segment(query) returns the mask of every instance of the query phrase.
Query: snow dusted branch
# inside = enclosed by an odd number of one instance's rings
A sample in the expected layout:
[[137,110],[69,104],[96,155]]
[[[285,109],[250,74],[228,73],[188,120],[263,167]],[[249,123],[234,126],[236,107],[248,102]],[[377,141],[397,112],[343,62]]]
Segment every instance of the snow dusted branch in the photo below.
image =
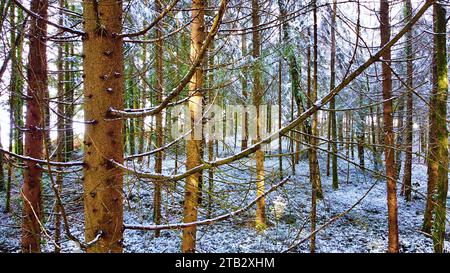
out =
[[66,167],[78,166],[82,166],[83,165],[83,161],[73,161],[65,162],[49,161],[35,158],[27,156],[20,155],[9,151],[5,149],[0,147],[0,153],[4,153],[5,154],[25,161],[29,161],[38,163],[43,165],[47,165],[49,164],[53,166]]
[[17,0],[13,0],[14,4],[21,8],[21,9],[34,18],[40,20],[42,20],[47,23],[47,24],[62,30],[73,34],[80,35],[84,36],[86,33],[82,31],[77,30],[64,26],[60,25],[40,16],[40,15],[26,8],[21,2]]
[[221,215],[216,217],[198,221],[186,223],[179,223],[163,225],[151,225],[147,226],[141,225],[128,225],[124,224],[124,229],[141,230],[149,230],[149,231],[153,230],[176,229],[181,229],[193,226],[211,225],[211,224],[231,218],[241,213],[250,209],[254,205],[262,198],[274,191],[283,185],[288,181],[290,181],[290,177],[286,177],[259,196],[251,202],[245,206],[239,209],[226,214]]
[[[122,118],[136,118],[148,116],[157,114],[157,112],[155,112],[159,106],[154,107],[138,109],[130,109],[118,110],[111,108],[110,110],[113,115]],[[165,106],[168,107],[179,105],[189,100],[189,96],[187,97],[175,102],[166,104],[168,105]]]
[[227,5],[228,0],[221,0],[220,7],[216,16],[213,24],[196,58],[190,68],[188,72],[179,83],[167,96],[158,106],[147,109],[136,109],[132,111],[127,112],[118,110],[111,108],[109,110],[110,115],[118,117],[127,118],[132,118],[143,117],[157,114],[164,110],[168,106],[172,100],[178,96],[183,90],[185,86],[189,83],[192,77],[203,60],[205,54],[218,31],[222,21],[223,16],[225,12]]
[[131,33],[120,34],[119,37],[134,37],[142,35],[146,33],[151,29],[169,13],[175,6],[179,1],[180,0],[174,0],[173,2],[166,7],[162,13],[152,22],[147,26],[143,29],[137,32]]
[[138,154],[130,155],[125,157],[125,160],[131,160],[135,158],[146,156],[148,156],[165,150],[177,143],[185,137],[189,135],[191,132],[191,130],[188,131],[188,132],[182,135],[176,139],[169,143],[163,146],[147,152],[145,152]]

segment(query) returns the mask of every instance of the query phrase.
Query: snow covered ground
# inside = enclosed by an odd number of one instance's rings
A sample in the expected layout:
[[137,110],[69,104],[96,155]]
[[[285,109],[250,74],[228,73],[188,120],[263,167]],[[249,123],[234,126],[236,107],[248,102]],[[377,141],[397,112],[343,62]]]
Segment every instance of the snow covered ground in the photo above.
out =
[[[364,172],[355,166],[349,165],[343,160],[339,160],[339,172],[340,186],[338,190],[331,189],[331,178],[325,175],[326,158],[321,155],[320,160],[324,198],[318,204],[318,227],[353,205],[375,183],[374,187],[358,206],[338,220],[317,234],[316,245],[317,252],[384,252],[387,248],[387,213],[385,180],[378,179],[368,172]],[[281,252],[310,234],[309,217],[311,199],[307,160],[302,160],[296,167],[296,173],[289,182],[266,198],[266,211],[270,225],[264,232],[258,233],[252,226],[255,208],[226,221],[207,226],[198,227],[197,240],[197,252]],[[426,165],[414,161],[413,170],[413,186],[415,191],[411,202],[407,203],[401,195],[398,200],[400,248],[401,252],[432,252],[432,240],[420,231],[423,218],[427,178]],[[255,199],[254,185],[251,181],[251,160],[244,160],[230,166],[222,167],[215,173],[213,217],[238,209]],[[125,224],[152,224],[152,184],[132,177],[127,177],[124,188],[125,196]],[[152,231],[144,231],[126,230],[124,234],[124,252],[180,252],[181,244],[181,230],[162,230],[160,237],[155,238]],[[12,212],[8,214],[0,212],[0,252],[18,252],[20,248],[20,202],[18,198],[18,189],[16,184],[13,192],[14,196]],[[71,229],[81,239],[83,235],[83,211],[79,176],[71,175],[65,182],[64,200],[66,209],[70,215]],[[164,185],[162,215],[164,219],[163,224],[181,222],[183,193],[183,183]],[[278,159],[270,156],[265,162],[267,179],[266,188],[279,181],[277,177]],[[79,252],[75,243],[65,240],[63,244],[63,252]],[[199,211],[199,219],[205,219],[206,213],[207,194],[203,193],[203,206]],[[52,233],[53,215],[46,213],[44,222]],[[309,240],[294,249],[298,252],[309,252]],[[165,172],[173,171],[174,160],[165,160]],[[52,251],[53,245],[44,237],[44,251]],[[4,209],[4,193],[0,193],[0,211]],[[450,240],[447,232],[446,250],[450,252]],[[283,164],[289,173],[291,164],[286,160]],[[54,204],[45,202],[46,210],[49,211]],[[51,195],[47,185],[43,193]],[[203,189],[209,187],[206,180]],[[177,172],[184,172],[181,167]]]

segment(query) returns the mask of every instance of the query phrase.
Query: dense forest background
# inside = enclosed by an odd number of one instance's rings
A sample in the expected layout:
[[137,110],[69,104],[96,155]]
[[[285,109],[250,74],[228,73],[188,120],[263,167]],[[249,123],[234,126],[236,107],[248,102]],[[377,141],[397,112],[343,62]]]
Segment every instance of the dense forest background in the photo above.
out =
[[0,0],[0,252],[445,252],[449,252],[448,195],[448,135],[447,122],[448,64],[447,47],[448,2],[433,0],[307,0],[127,0]]

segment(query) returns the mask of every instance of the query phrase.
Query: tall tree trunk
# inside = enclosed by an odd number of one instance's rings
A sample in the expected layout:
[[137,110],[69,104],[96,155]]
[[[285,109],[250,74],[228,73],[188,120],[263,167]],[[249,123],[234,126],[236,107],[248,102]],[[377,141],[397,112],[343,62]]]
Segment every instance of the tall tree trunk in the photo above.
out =
[[123,43],[121,38],[116,35],[122,31],[122,1],[112,0],[103,1],[83,1],[84,26],[86,34],[83,41],[84,61],[84,105],[86,126],[85,130],[84,179],[84,197],[85,237],[86,241],[91,241],[99,235],[99,240],[87,248],[87,252],[122,252],[123,230],[123,171],[112,163],[110,159],[123,164],[122,120],[108,120],[110,108],[119,109],[124,109],[124,84]]
[[446,222],[446,205],[448,189],[448,140],[447,117],[447,104],[448,82],[447,54],[446,41],[446,10],[438,1],[434,5],[434,41],[436,60],[436,69],[437,91],[434,108],[436,115],[435,121],[436,123],[436,157],[438,164],[438,169],[436,183],[436,201],[433,231],[434,251],[441,254],[444,250],[444,245]]
[[[404,171],[402,187],[402,192],[405,196],[406,201],[411,201],[411,193],[412,185],[411,181],[412,167],[412,160],[413,128],[413,62],[414,56],[412,43],[413,35],[413,31],[411,28],[406,35],[406,44],[405,53],[407,61],[406,65],[407,69],[407,92],[406,105],[407,109],[406,116],[406,141],[405,145],[406,151],[405,156]],[[404,0],[404,13],[405,21],[408,22],[411,20],[412,14],[412,5],[411,0]]]
[[[286,55],[286,59],[288,60],[289,68],[289,74],[291,78],[291,83],[292,93],[294,97],[297,108],[298,115],[305,110],[306,106],[307,99],[304,94],[300,89],[300,78],[301,70],[298,63],[297,57],[295,47],[292,43],[291,38],[291,27],[288,21],[281,24],[283,31],[283,38]],[[301,132],[293,132],[292,135],[295,140],[295,152],[294,156],[295,162],[294,164],[298,164],[300,160],[301,142]],[[280,20],[284,21],[287,15],[286,7],[286,3],[282,0],[278,0],[278,4],[280,11]],[[297,130],[301,130],[301,126],[298,126]]]
[[[254,62],[253,67],[253,103],[256,110],[256,140],[252,141],[256,143],[263,139],[261,135],[264,121],[264,119],[261,115],[261,105],[263,97],[261,73],[262,65],[262,61],[260,57],[261,39],[259,27],[260,21],[260,5],[259,0],[252,0],[252,25],[254,29],[252,33],[252,54]],[[255,152],[256,168],[256,179],[257,197],[264,193],[265,174],[264,165],[264,151],[260,148]],[[257,230],[263,230],[266,228],[265,205],[265,200],[263,196],[257,203],[255,225]]]
[[[383,103],[383,111],[385,134],[385,157],[386,165],[387,187],[388,222],[388,252],[395,253],[399,251],[398,232],[397,203],[396,183],[395,176],[396,172],[394,158],[395,154],[394,147],[392,108],[392,85],[390,65],[391,63],[391,51],[389,48],[382,56],[382,90],[384,102]],[[380,27],[381,47],[388,43],[390,39],[389,0],[380,0]]]
[[[214,40],[212,40],[210,46],[208,49],[208,66],[209,70],[208,75],[208,86],[207,103],[211,106],[214,102],[214,66]],[[214,191],[214,168],[210,168],[208,171],[208,197],[206,211],[207,209],[206,218],[210,218],[212,214],[212,210]],[[210,137],[207,143],[208,161],[214,161],[214,138]],[[247,140],[242,139],[241,142],[241,148],[242,150],[242,145],[247,144]],[[246,75],[242,82],[242,86],[246,85]],[[212,16],[212,10],[208,11],[208,16]],[[243,54],[245,49],[246,52],[246,44],[244,50],[244,43],[242,46]],[[248,122],[244,119],[244,123]],[[210,4],[214,1],[209,1]],[[243,136],[247,139],[246,135]],[[244,106],[246,102],[246,98],[244,104]],[[214,130],[216,129],[214,126]],[[247,96],[247,94],[244,95]]]
[[[162,102],[163,96],[163,40],[161,39],[162,35],[161,25],[162,24],[158,23],[155,30],[156,34],[156,38],[159,40],[155,44],[155,61],[156,83],[155,89],[156,93],[156,104],[158,105]],[[160,224],[161,220],[161,185],[159,181],[154,181],[154,208],[153,219],[155,224]],[[156,147],[154,148],[159,148],[163,146],[163,119],[162,112],[159,112],[156,116],[156,131],[155,129],[156,137]],[[156,152],[155,161],[155,173],[162,173],[163,155],[162,151]],[[162,8],[160,0],[155,0],[156,13],[162,12]],[[155,229],[155,237],[159,237],[160,231]]]
[[397,118],[398,122],[397,124],[396,141],[395,148],[396,146],[395,164],[396,178],[398,179],[401,169],[402,154],[402,150],[404,139],[404,116],[405,100],[403,96],[402,96],[398,99],[397,114],[398,112]]
[[[190,115],[191,130],[190,139],[187,140],[186,147],[186,170],[191,169],[201,164],[202,134],[202,103],[203,97],[201,91],[203,84],[203,68],[199,66],[191,80],[189,87],[189,94],[190,98],[188,104]],[[204,0],[192,0],[192,7],[191,42],[191,51],[190,56],[191,60],[196,59],[205,38],[205,11]],[[198,172],[187,177],[186,180],[183,219],[184,222],[192,222],[197,221],[199,188],[201,181],[202,172]],[[185,253],[195,252],[196,246],[196,225],[183,229],[182,251]]]
[[[142,108],[146,107],[147,95],[147,48],[148,48],[146,43],[143,43],[142,46],[141,60],[142,62],[141,66],[144,70],[141,74],[140,79],[141,85],[140,89],[141,89],[140,95],[141,93],[141,106]],[[139,153],[140,153],[144,152],[145,138],[146,140],[145,134],[146,136],[145,127],[145,123],[143,119],[140,119],[139,132],[139,142],[138,146]],[[143,161],[144,157],[140,157],[138,160],[139,164]],[[147,25],[147,21],[144,20],[143,25]],[[151,149],[150,146],[149,149]]]
[[[372,149],[374,165],[374,170],[378,171],[379,169],[379,159],[377,145],[377,137],[376,139],[377,132],[375,122],[376,118],[374,116],[373,108],[371,105],[369,108],[370,115],[371,131],[372,145]],[[368,82],[368,86],[369,88],[369,84]]]
[[[338,153],[337,144],[337,124],[335,108],[335,98],[333,97],[330,101],[330,107],[331,143],[331,147],[332,155],[331,153],[332,183],[332,188],[337,190],[339,186],[338,177],[337,154]],[[330,90],[333,90],[335,87],[335,80],[336,74],[335,70],[336,54],[336,21],[337,5],[337,1],[333,0],[333,13],[331,19],[331,59],[330,68],[331,72],[330,79]]]
[[[73,126],[74,108],[75,76],[69,70],[75,70],[77,67],[74,61],[66,61],[64,66],[65,74],[64,72],[65,90],[65,96],[64,101],[66,102],[65,109],[65,116],[67,119],[65,123],[65,133],[64,144],[65,160],[67,161],[71,159],[74,148],[74,135]],[[69,56],[74,57],[74,45],[69,43],[65,43],[64,51],[67,58]],[[70,7],[73,9],[73,6]]]
[[[133,64],[133,60],[131,60],[125,70],[128,75],[126,82],[127,87],[125,93],[125,103],[127,107],[131,109],[134,108],[135,102],[135,86],[134,73],[135,75]],[[125,150],[130,154],[135,154],[135,149],[136,147],[135,142],[136,138],[135,129],[136,119],[128,119],[127,122],[127,128],[126,139],[125,148],[128,142],[128,149]]]
[[[317,140],[318,132],[318,112],[315,112],[312,117],[311,130],[311,138],[310,145],[311,143],[310,154],[310,178],[318,199],[322,199],[323,197],[319,165],[317,154],[318,138]],[[317,99],[318,91],[318,41],[317,18],[317,4],[316,0],[313,0],[313,14],[314,18],[313,33],[313,87],[312,92],[310,97],[311,103],[315,103]]]
[[[42,158],[43,154],[43,143],[45,119],[45,98],[47,91],[47,68],[46,45],[45,38],[47,34],[47,15],[48,1],[31,0],[30,11],[39,15],[41,19],[31,18],[29,32],[30,46],[29,48],[27,76],[28,84],[27,94],[28,96],[27,105],[25,141],[25,155],[34,158]],[[24,173],[24,182],[22,190],[23,201],[22,226],[22,252],[40,252],[40,239],[41,229],[40,225],[41,211],[41,183],[42,171],[36,162],[31,161],[27,161]]]
[[[247,111],[244,112],[243,121],[243,125],[242,132],[243,134],[241,142],[241,150],[243,150],[247,149],[248,145],[248,135],[249,137],[248,128],[248,115]],[[246,64],[244,64],[242,72],[242,94],[244,101],[244,105],[247,105],[248,101],[248,86],[247,79],[248,69]],[[242,55],[243,57],[247,56],[247,36],[248,35],[244,34],[242,35],[241,46]]]
[[[14,151],[16,154],[23,155],[23,141],[24,141],[22,129],[24,125],[23,108],[24,102],[22,94],[23,92],[23,85],[24,81],[22,76],[23,74],[23,61],[22,63],[23,42],[25,34],[25,24],[23,23],[22,24],[18,32],[19,36],[16,36],[16,32],[11,32],[11,45],[14,45],[14,51],[11,56],[11,67],[12,67],[10,87],[10,107],[11,111],[10,116],[10,129],[9,151]],[[14,175],[12,162],[10,162],[8,170],[8,176],[6,190],[5,211],[9,213],[10,207],[11,188],[12,176]],[[24,17],[23,10],[18,8],[16,23],[23,22]],[[11,3],[10,21],[14,24],[15,12],[15,4]],[[19,164],[22,160],[18,160]]]
[[[4,167],[3,156],[4,158],[3,152],[0,152],[0,192],[4,191],[5,189],[5,182]],[[1,142],[1,136],[0,139],[0,148],[4,149],[3,148],[3,146]],[[0,126],[0,133],[1,131],[1,124]]]
[[[23,70],[23,59],[22,61],[24,43],[25,29],[25,25],[22,25],[20,31],[20,37],[16,37],[21,40],[15,44],[17,45],[16,49],[15,74],[16,72],[15,86],[15,90],[13,95],[14,99],[14,127],[14,149],[16,154],[24,155],[24,134],[21,128],[25,127],[24,126],[24,116],[23,112],[24,100],[22,94],[23,93],[24,81],[22,76]],[[25,19],[24,14],[22,9],[18,9],[17,18],[17,22],[21,22]],[[18,162],[22,162],[19,159]],[[14,4],[11,5],[14,6]]]
[[[429,101],[429,125],[428,136],[427,165],[427,173],[428,177],[427,186],[427,197],[424,214],[424,218],[422,228],[422,232],[431,233],[433,224],[433,213],[435,205],[435,200],[436,186],[438,174],[438,166],[439,164],[437,156],[437,146],[438,148],[437,139],[437,121],[436,109],[435,109],[438,90],[437,73],[437,61],[436,48],[434,48],[434,52],[432,56],[432,88]],[[438,37],[434,36],[434,40]],[[437,47],[435,43],[433,47]]]
[[[356,133],[357,148],[358,154],[359,164],[363,171],[365,168],[365,153],[364,149],[365,143],[365,120],[366,116],[365,109],[361,109],[357,112]],[[359,95],[359,107],[363,107],[363,95],[361,92]]]
[[[64,70],[64,64],[63,49],[64,43],[58,44],[57,67],[58,71],[57,78],[57,102],[58,100],[57,109],[57,139],[56,143],[57,145],[56,156],[58,162],[63,162],[65,157],[64,152],[64,144],[65,136],[64,131],[65,127],[64,112]],[[54,235],[55,245],[54,252],[59,253],[61,249],[61,212],[60,208],[61,204],[57,201],[56,201],[54,209],[55,215],[55,227]],[[64,0],[59,0],[58,2],[60,10],[58,16],[58,24],[63,26],[64,22],[64,15],[63,11],[64,7]],[[63,179],[63,174],[58,171],[56,178],[57,190],[60,195],[62,189]]]
[[[15,47],[12,47],[11,63],[10,89],[9,102],[10,109],[9,116],[9,151],[11,152],[13,149],[13,139],[16,132],[14,128],[15,120],[15,115],[17,104],[16,105],[17,97],[17,89],[16,91],[18,76],[19,78],[18,71],[17,50]],[[5,207],[4,212],[8,213],[10,210],[10,204],[11,186],[13,170],[13,165],[11,160],[8,165],[8,170],[7,174],[8,176],[5,189],[6,189]],[[15,6],[13,3],[10,7],[10,23],[14,25],[16,21],[15,10]],[[13,46],[16,44],[16,34],[13,30],[10,35],[10,41],[11,46]],[[2,8],[0,11],[4,12]]]
[[[278,123],[278,130],[282,128],[282,107],[283,103],[282,98],[282,58],[280,55],[278,63],[278,84],[277,82],[278,92]],[[283,149],[282,143],[282,138],[281,134],[278,138],[278,143],[279,163],[279,167],[278,165],[280,178],[284,177],[283,176],[283,155],[282,157]],[[281,25],[279,28],[279,43],[281,44],[282,41],[281,36]]]
[[[309,166],[311,189],[311,211],[310,215],[311,225],[311,233],[313,234],[310,239],[310,252],[315,254],[316,246],[316,237],[314,233],[316,229],[317,213],[317,198],[319,194],[318,181],[320,178],[316,168],[317,158],[316,149],[313,145],[317,144],[316,136],[317,124],[317,113],[314,113],[311,120],[311,125],[309,133],[309,144],[311,145],[309,148]],[[317,31],[317,4],[316,0],[312,0],[313,12],[313,19],[314,17],[313,26],[313,85],[311,90],[310,77],[311,72],[310,63],[310,46],[308,49],[308,96],[310,100],[308,102],[308,108],[315,102],[317,94]]]

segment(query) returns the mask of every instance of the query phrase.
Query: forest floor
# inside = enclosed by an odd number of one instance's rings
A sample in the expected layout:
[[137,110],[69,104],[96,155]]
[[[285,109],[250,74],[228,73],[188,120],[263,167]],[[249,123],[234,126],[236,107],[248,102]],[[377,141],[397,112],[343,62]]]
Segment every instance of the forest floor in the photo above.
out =
[[[331,177],[325,175],[326,158],[320,156],[320,161],[324,199],[318,202],[317,228],[321,226],[337,215],[351,207],[375,184],[364,199],[352,210],[317,234],[316,245],[316,252],[359,253],[384,252],[387,248],[387,221],[386,184],[384,179],[378,178],[343,160],[339,162],[339,190],[331,189]],[[307,160],[303,159],[296,167],[296,173],[285,185],[269,195],[266,199],[266,213],[270,226],[263,232],[257,232],[252,223],[255,207],[231,219],[211,225],[198,227],[197,240],[197,252],[281,252],[310,234],[309,217],[311,202],[311,189],[308,178],[309,170]],[[413,200],[407,203],[400,195],[398,201],[400,247],[400,252],[432,252],[432,240],[420,230],[423,218],[427,178],[427,167],[423,163],[413,162]],[[254,183],[250,179],[251,159],[221,168],[215,175],[213,217],[238,209],[255,199]],[[140,181],[132,177],[127,177],[124,188],[125,196],[125,213],[124,220],[126,224],[150,224],[153,210],[152,204],[153,194],[151,183]],[[157,239],[152,231],[126,230],[124,234],[124,252],[180,252],[181,244],[181,230],[163,230]],[[7,214],[3,213],[5,194],[0,192],[0,252],[20,252],[20,200],[18,196],[18,187],[16,182],[13,189],[12,211]],[[83,212],[80,177],[72,175],[65,180],[63,194],[73,234],[83,239]],[[183,184],[164,186],[162,215],[165,223],[181,223],[182,216]],[[265,162],[267,173],[266,189],[278,182],[277,173],[278,159],[270,156]],[[64,239],[62,252],[79,252],[80,250],[74,242]],[[50,234],[53,229],[53,213],[46,213],[44,221]],[[50,239],[44,236],[43,251],[52,251],[54,247]],[[309,252],[309,240],[293,249],[297,252]],[[174,161],[168,159],[165,163],[165,171],[172,172]],[[199,210],[199,219],[205,219],[206,214],[204,205]],[[44,188],[44,199],[52,195],[47,184]],[[450,251],[450,237],[447,232],[446,241],[446,252]],[[45,202],[46,211],[51,212],[52,203]],[[289,161],[283,161],[284,168],[290,170]],[[203,204],[207,203],[207,193],[203,194]]]

